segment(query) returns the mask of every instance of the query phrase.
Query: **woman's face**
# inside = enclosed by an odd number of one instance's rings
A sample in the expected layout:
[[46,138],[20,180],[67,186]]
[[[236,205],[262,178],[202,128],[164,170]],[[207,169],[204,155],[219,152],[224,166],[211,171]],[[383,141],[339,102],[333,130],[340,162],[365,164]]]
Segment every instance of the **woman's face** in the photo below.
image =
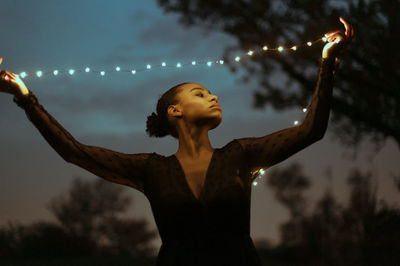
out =
[[218,97],[212,93],[200,84],[196,83],[187,83],[179,87],[180,92],[177,95],[179,102],[177,105],[181,112],[182,118],[187,122],[201,126],[207,125],[209,130],[215,128],[221,123],[222,119],[222,110],[218,102]]

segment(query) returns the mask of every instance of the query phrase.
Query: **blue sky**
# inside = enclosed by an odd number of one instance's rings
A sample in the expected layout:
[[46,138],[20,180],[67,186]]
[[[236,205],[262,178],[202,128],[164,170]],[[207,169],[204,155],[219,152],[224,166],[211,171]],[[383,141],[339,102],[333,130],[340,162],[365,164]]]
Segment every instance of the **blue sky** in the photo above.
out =
[[[199,60],[219,59],[224,47],[235,42],[231,37],[218,33],[211,33],[199,28],[184,29],[177,21],[177,16],[164,14],[154,1],[76,1],[44,0],[40,1],[16,0],[3,0],[0,12],[0,23],[2,30],[0,45],[0,54],[4,59],[2,68],[18,73],[27,72],[75,69],[82,69],[87,66],[93,69],[114,69],[117,65],[126,69],[143,68],[147,64],[160,64],[163,60],[169,64]],[[145,71],[133,75],[129,73],[108,73],[103,77],[93,73],[77,73],[72,76],[65,75],[36,77],[32,76],[26,78],[25,83],[35,94],[44,108],[79,141],[88,145],[100,146],[126,153],[155,152],[168,156],[177,150],[177,141],[170,137],[160,139],[148,137],[145,132],[146,117],[154,111],[159,96],[166,90],[176,84],[187,81],[200,83],[218,95],[223,111],[223,123],[209,134],[213,147],[221,147],[234,138],[265,135],[292,125],[293,120],[304,118],[300,108],[281,113],[274,112],[270,107],[259,110],[252,109],[252,94],[257,89],[256,82],[244,83],[240,81],[241,71],[233,75],[226,66],[214,64],[211,68],[203,65]],[[20,108],[16,106],[10,94],[0,94],[0,105],[0,226],[10,221],[26,223],[43,219],[52,220],[51,216],[45,205],[53,197],[67,190],[73,178],[78,176],[88,180],[98,178],[86,171],[64,161],[47,143]],[[374,156],[373,146],[367,141],[361,146],[357,160],[351,160],[351,152],[334,139],[328,128],[325,138],[274,167],[286,166],[296,161],[303,165],[306,174],[312,176],[313,185],[307,195],[311,203],[320,196],[328,185],[332,186],[334,194],[344,203],[347,196],[346,178],[349,170],[354,167],[359,167],[364,171],[370,168],[378,177],[378,196],[392,203],[399,203],[398,193],[394,187],[391,175],[399,173],[396,161],[400,154],[394,142],[390,139],[381,151]],[[275,243],[279,238],[278,225],[287,218],[287,212],[275,200],[270,189],[262,182],[252,190],[251,235],[255,241],[266,239]],[[135,200],[129,214],[136,217],[146,217],[154,229],[155,223],[146,197],[137,191],[127,188]],[[328,179],[325,174],[330,166],[332,177]]]

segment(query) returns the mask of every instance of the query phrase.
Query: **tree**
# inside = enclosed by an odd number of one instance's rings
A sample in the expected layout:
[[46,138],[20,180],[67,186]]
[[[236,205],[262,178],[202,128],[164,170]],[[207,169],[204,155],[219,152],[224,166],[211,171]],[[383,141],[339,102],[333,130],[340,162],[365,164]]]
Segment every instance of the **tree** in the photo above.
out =
[[[322,198],[317,201],[315,208],[312,212],[308,212],[304,206],[305,198],[303,194],[309,183],[309,178],[302,171],[300,166],[295,163],[283,169],[274,169],[270,172],[268,185],[272,186],[278,200],[289,209],[291,216],[281,227],[281,241],[280,246],[276,248],[277,252],[270,252],[270,254],[279,254],[282,260],[291,265],[371,265],[396,265],[400,259],[400,245],[398,241],[400,237],[400,209],[388,206],[384,201],[378,203],[376,191],[376,186],[372,182],[376,177],[370,172],[363,173],[357,169],[352,169],[347,178],[350,189],[350,197],[346,206],[339,204],[334,197],[330,187],[326,191]],[[293,213],[302,213],[297,215]]]
[[[338,21],[339,15],[347,18],[355,27],[356,35],[351,47],[342,61],[335,85],[332,107],[332,127],[336,137],[344,144],[356,148],[365,137],[370,136],[378,149],[382,147],[387,138],[393,138],[400,147],[400,57],[397,48],[400,38],[398,31],[400,27],[400,2],[396,0],[359,0],[345,1],[323,0],[311,1],[289,0],[219,0],[211,1],[189,0],[158,0],[158,4],[167,12],[174,12],[180,14],[180,22],[186,26],[201,25],[211,30],[223,32],[237,40],[237,45],[226,47],[224,58],[234,72],[238,64],[232,60],[238,51],[259,50],[265,43],[274,48],[283,45],[289,47],[321,37],[323,33],[343,27]],[[318,62],[322,45],[317,45],[301,50],[287,56],[263,52],[240,64],[251,76],[258,78],[259,90],[254,93],[254,108],[260,108],[270,105],[277,110],[282,110],[295,107],[300,108],[308,105],[314,91]],[[278,73],[284,73],[286,81],[275,78]]]
[[127,209],[131,202],[131,198],[125,194],[123,188],[119,185],[112,184],[101,179],[92,182],[75,179],[72,185],[67,193],[52,200],[48,206],[57,219],[61,226],[68,234],[78,239],[89,246],[95,247],[93,253],[109,253],[114,255],[123,254],[127,254],[136,257],[149,257],[153,251],[150,245],[151,240],[157,235],[157,231],[151,231],[147,229],[148,224],[145,219],[136,219],[120,217]]

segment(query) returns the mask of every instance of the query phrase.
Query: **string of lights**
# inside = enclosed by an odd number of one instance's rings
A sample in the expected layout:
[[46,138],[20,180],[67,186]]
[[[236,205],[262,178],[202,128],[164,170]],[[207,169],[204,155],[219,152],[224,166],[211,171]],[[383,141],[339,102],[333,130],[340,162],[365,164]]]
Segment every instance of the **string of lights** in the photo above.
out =
[[[106,70],[92,69],[88,67],[83,69],[55,70],[46,72],[39,70],[34,74],[29,74],[25,72],[22,72],[18,75],[22,78],[33,76],[35,76],[39,78],[44,76],[51,75],[56,76],[66,74],[72,76],[78,73],[92,73],[97,74],[103,77],[107,74],[115,72],[136,74],[142,72],[160,68],[181,68],[189,66],[194,66],[205,65],[210,67],[216,64],[222,65],[226,62],[222,59],[217,60],[203,61],[192,61],[183,63],[179,62],[172,64],[168,64],[165,62],[161,62],[161,64],[147,64],[144,67],[136,69],[121,69],[121,67],[117,66],[113,69]],[[314,41],[309,41],[301,45],[297,45],[289,47],[280,46],[273,48],[264,45],[257,49],[252,49],[240,55],[238,55],[233,59],[237,64],[244,58],[256,55],[257,53],[274,52],[282,53],[286,51],[294,52],[303,47],[310,47],[314,44],[320,42],[327,42],[327,37],[325,36]],[[252,174],[251,181],[253,186],[255,186],[259,183],[255,180],[262,177],[265,173],[265,170],[261,168],[250,173]],[[308,106],[302,109],[303,113],[307,113]],[[299,120],[294,120],[293,125],[299,125]]]

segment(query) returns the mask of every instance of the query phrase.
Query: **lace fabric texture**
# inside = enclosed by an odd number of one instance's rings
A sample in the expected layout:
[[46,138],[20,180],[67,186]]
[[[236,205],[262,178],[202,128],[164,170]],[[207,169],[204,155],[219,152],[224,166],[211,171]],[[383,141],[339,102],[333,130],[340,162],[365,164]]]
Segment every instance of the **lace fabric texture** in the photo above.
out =
[[178,161],[173,155],[166,156],[155,153],[145,153],[127,154],[99,147],[85,145],[79,142],[46,111],[31,91],[28,96],[13,99],[19,106],[24,109],[29,119],[58,154],[68,162],[83,168],[96,175],[109,181],[132,187],[142,192],[149,201],[162,242],[157,259],[157,266],[204,265],[255,266],[262,265],[250,236],[250,226],[251,172],[256,169],[270,167],[280,162],[322,138],[326,130],[329,116],[332,93],[334,64],[331,60],[321,60],[317,84],[308,112],[303,123],[265,136],[234,139],[221,148],[216,148],[209,166],[200,197],[196,198],[190,189]]

